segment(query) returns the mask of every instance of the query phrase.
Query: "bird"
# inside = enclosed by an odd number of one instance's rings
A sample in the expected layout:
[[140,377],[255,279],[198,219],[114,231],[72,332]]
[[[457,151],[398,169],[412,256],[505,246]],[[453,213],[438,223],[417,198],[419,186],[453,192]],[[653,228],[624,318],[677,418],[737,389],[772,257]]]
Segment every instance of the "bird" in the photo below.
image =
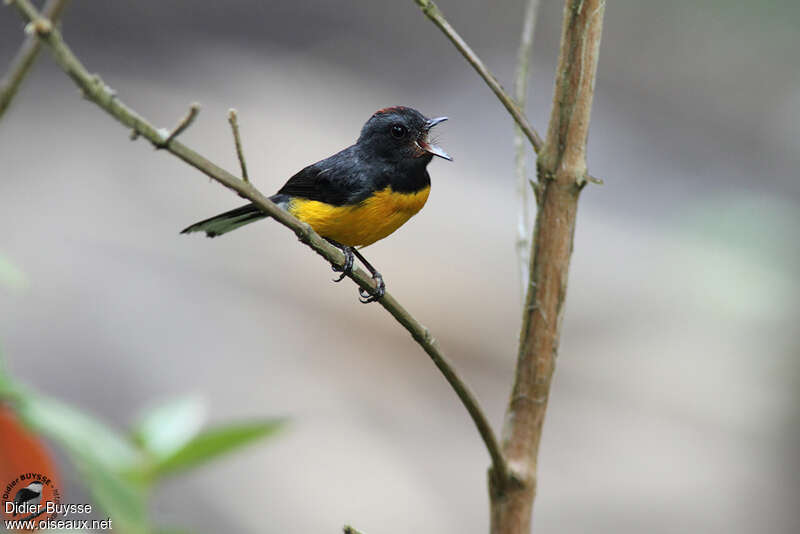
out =
[[13,501],[15,512],[11,515],[15,517],[20,506],[25,505],[25,509],[29,509],[40,504],[42,495],[43,483],[39,481],[35,481],[28,484],[25,488],[21,488],[16,494]]
[[[369,271],[375,283],[375,290],[369,291],[359,288],[359,300],[364,303],[374,302],[385,295],[386,286],[382,276],[358,250],[390,235],[422,209],[428,199],[431,183],[427,167],[435,155],[451,162],[453,158],[430,138],[430,130],[448,117],[428,118],[411,107],[393,106],[377,110],[364,124],[355,143],[327,158],[307,166],[292,176],[269,200],[309,225],[320,235],[345,254],[344,266],[331,265],[334,271],[342,274],[332,281],[339,282],[352,271],[355,255]],[[181,233],[205,232],[206,236],[213,238],[269,216],[255,204],[251,203],[187,226]]]

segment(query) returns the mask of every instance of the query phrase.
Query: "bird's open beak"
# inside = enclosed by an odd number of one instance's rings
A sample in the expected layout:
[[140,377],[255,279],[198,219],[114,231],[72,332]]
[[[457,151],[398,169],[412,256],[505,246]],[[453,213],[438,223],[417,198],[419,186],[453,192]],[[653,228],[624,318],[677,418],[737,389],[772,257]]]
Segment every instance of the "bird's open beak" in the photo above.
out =
[[[439,146],[429,142],[428,143],[427,137],[420,143],[422,149],[429,153],[452,162],[453,158]],[[447,120],[447,117],[438,117],[429,120],[425,126],[425,131],[427,132],[438,124]]]

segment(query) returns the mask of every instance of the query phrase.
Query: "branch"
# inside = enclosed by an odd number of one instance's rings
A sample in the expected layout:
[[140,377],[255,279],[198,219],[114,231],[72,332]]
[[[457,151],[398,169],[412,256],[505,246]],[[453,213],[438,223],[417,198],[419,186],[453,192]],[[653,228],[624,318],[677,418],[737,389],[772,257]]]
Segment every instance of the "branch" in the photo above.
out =
[[247,170],[246,163],[242,147],[238,123],[238,117],[236,109],[230,108],[228,114],[228,118],[234,139],[237,156],[239,161],[242,174],[242,178],[245,182],[249,182],[249,178]]
[[[29,35],[24,41],[13,60],[6,75],[0,83],[0,119],[11,103],[23,81],[29,72],[41,49],[41,41],[34,35]],[[44,16],[54,24],[58,22],[69,0],[48,0],[43,10]]]
[[546,142],[539,154],[537,166],[541,198],[534,231],[530,280],[524,309],[515,381],[505,420],[503,451],[514,473],[520,475],[521,484],[506,493],[492,488],[491,522],[493,534],[520,534],[530,532],[531,513],[536,490],[537,458],[562,323],[579,194],[586,182],[586,147],[605,4],[605,0],[566,0],[561,45],[553,105]]
[[[83,92],[85,97],[96,104],[123,124],[151,142],[157,148],[162,147],[164,143],[163,135],[145,119],[118,99],[115,92],[105,85],[99,76],[90,74],[66,44],[59,31],[42,18],[28,0],[10,0],[24,19],[32,23],[39,38],[50,47],[55,60]],[[344,265],[344,256],[340,250],[329,243],[315,232],[309,225],[300,221],[273,203],[251,184],[236,177],[173,138],[164,149],[219,183],[251,201],[272,218],[295,233],[299,240],[311,248],[329,262],[340,267]],[[439,347],[438,342],[424,326],[387,292],[378,302],[405,328],[428,355],[456,393],[473,420],[491,457],[493,468],[498,477],[504,477],[508,470],[497,440],[485,415],[469,387],[453,368]],[[360,287],[374,292],[374,280],[360,268],[355,268],[348,276]]]
[[450,40],[483,79],[512,116],[520,128],[531,143],[534,149],[538,153],[543,143],[542,139],[530,124],[527,118],[514,101],[505,91],[495,77],[488,69],[477,55],[448,22],[436,4],[430,0],[414,0],[424,13]]
[[365,534],[360,531],[349,525],[345,525],[343,528],[343,533],[346,534]]
[[157,148],[167,148],[170,143],[179,135],[189,128],[196,118],[200,110],[200,105],[196,103],[191,104],[186,116],[184,116],[175,128],[171,131],[160,145],[157,145]]
[[[447,21],[438,7],[432,0],[414,0],[424,13],[450,40],[483,79],[508,111],[530,142],[537,154],[541,151],[543,142],[540,136],[530,124],[528,119],[502,87],[493,74],[487,69],[482,61]],[[586,181],[597,184],[604,184],[600,179],[587,174]]]
[[[531,246],[530,239],[530,200],[529,183],[526,170],[526,149],[521,128],[515,122],[514,133],[515,163],[515,172],[517,183],[517,194],[519,198],[519,205],[516,247],[518,258],[519,279],[521,284],[521,295],[525,295],[529,278],[529,254]],[[514,97],[520,109],[524,112],[526,107],[530,60],[534,36],[539,0],[529,0],[525,11],[523,27],[517,58],[517,66],[514,87]]]

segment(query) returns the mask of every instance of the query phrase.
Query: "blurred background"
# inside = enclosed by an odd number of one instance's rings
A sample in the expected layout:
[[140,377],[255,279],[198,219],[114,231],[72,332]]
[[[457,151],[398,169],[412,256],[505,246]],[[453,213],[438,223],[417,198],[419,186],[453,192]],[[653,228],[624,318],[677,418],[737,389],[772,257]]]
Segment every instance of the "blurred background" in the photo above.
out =
[[[360,305],[352,283],[332,284],[330,268],[278,224],[260,223],[214,241],[177,234],[187,224],[239,205],[242,200],[144,141],[131,142],[122,126],[87,102],[44,52],[0,126],[0,253],[12,289],[0,289],[0,342],[15,376],[122,429],[153,403],[190,393],[204,398],[213,420],[286,415],[292,423],[281,437],[166,484],[152,503],[157,520],[210,532],[337,532],[346,521],[371,534],[415,531],[480,533],[487,531],[486,452],[466,413],[425,355],[380,307]],[[789,0],[759,2],[614,0],[607,7],[589,143],[589,167],[606,185],[586,187],[581,199],[563,334],[543,440],[534,524],[537,532],[792,533],[800,531],[800,341],[798,337],[800,164],[800,4]],[[172,128],[194,100],[203,105],[200,117],[180,139],[230,170],[239,172],[225,112],[237,107],[251,178],[266,194],[275,191],[295,171],[352,143],[364,121],[378,108],[399,103],[451,118],[437,133],[455,162],[432,162],[433,189],[426,208],[396,234],[365,252],[385,276],[390,291],[430,329],[475,390],[499,430],[513,375],[521,305],[514,247],[516,217],[511,118],[462,57],[412,2],[151,1],[134,2],[73,2],[64,15],[63,34],[91,71],[100,73],[125,102],[160,126]],[[524,4],[520,1],[440,0],[445,15],[508,88],[511,84]],[[541,133],[547,130],[563,2],[542,0],[537,26],[528,115]],[[10,62],[23,35],[18,15],[5,8],[0,11],[0,61]],[[82,483],[66,466],[68,502],[81,500]]]

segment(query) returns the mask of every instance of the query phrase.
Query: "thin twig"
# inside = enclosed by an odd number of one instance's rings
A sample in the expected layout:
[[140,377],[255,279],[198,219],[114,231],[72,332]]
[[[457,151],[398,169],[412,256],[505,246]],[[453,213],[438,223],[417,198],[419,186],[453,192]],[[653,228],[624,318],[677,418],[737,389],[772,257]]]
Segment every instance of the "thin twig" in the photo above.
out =
[[[521,128],[515,123],[514,130],[515,170],[519,204],[516,247],[518,259],[518,267],[522,298],[524,299],[529,279],[529,265],[531,230],[530,201],[531,193],[528,185],[526,148]],[[517,57],[517,64],[514,87],[514,97],[521,111],[525,111],[527,100],[528,81],[530,76],[530,65],[539,0],[529,0],[525,12],[522,32]]]
[[245,182],[249,182],[249,178],[241,142],[238,121],[238,117],[236,109],[231,108],[228,113],[228,118],[233,134],[237,156],[239,161],[242,174],[242,178]]
[[512,116],[531,143],[534,149],[538,153],[543,143],[542,138],[530,124],[527,118],[511,97],[502,87],[496,78],[488,69],[477,55],[448,22],[436,4],[430,0],[414,0],[428,18],[444,33],[484,80]]
[[[29,35],[24,41],[13,60],[6,75],[0,83],[0,119],[10,105],[23,81],[29,72],[41,48],[41,41],[34,35]],[[69,0],[49,0],[43,9],[44,16],[55,24],[60,19]]]
[[[377,301],[405,328],[428,355],[456,393],[471,417],[489,453],[499,483],[504,483],[508,469],[495,435],[477,400],[469,387],[453,368],[430,332],[388,292]],[[320,236],[307,224],[300,221],[273,203],[251,184],[236,177],[178,141],[173,139],[164,149],[214,180],[251,201],[267,214],[284,226],[292,230],[300,240],[329,262],[341,267],[344,263],[344,254]],[[91,75],[66,44],[58,30],[52,29],[36,33],[50,48],[57,63],[82,90],[86,97],[127,127],[134,130],[157,147],[163,146],[163,137],[153,125],[117,98],[115,92],[105,85],[99,76]],[[11,0],[24,19],[31,22],[43,19],[28,0]],[[348,276],[360,287],[372,292],[375,288],[373,279],[362,268],[355,268]]]
[[[487,84],[504,106],[529,140],[537,155],[543,146],[542,138],[532,126],[526,116],[515,103],[513,99],[502,87],[496,78],[488,69],[481,60],[444,17],[437,5],[431,0],[414,0],[424,13],[449,39]],[[592,183],[603,184],[602,179],[587,175],[586,180]]]
[[191,126],[199,113],[200,109],[199,103],[192,103],[187,113],[176,126],[167,136],[162,143],[155,145],[159,148],[165,148],[179,135]]

